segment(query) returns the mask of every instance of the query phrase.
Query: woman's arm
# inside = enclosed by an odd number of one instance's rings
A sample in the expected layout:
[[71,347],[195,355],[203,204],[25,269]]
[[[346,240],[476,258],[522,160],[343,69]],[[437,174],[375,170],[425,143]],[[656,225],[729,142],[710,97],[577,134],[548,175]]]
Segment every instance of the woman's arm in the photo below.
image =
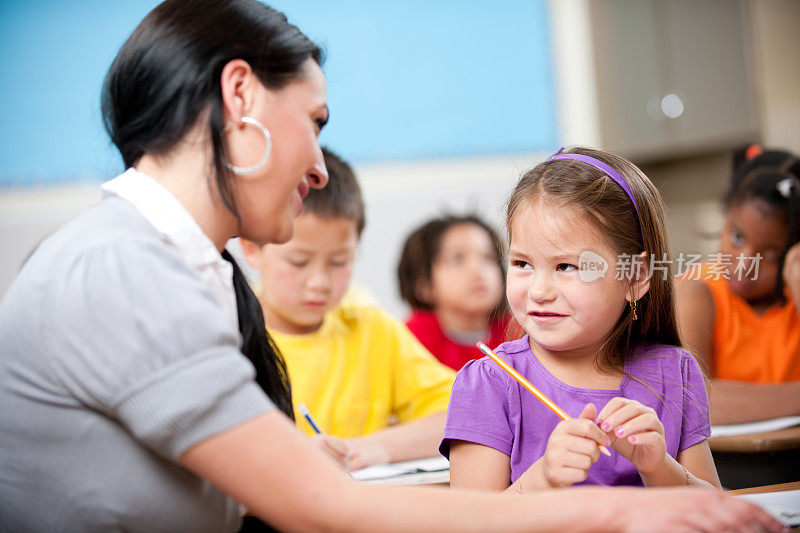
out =
[[678,319],[682,340],[686,348],[694,354],[703,369],[711,378],[708,388],[712,425],[742,423],[800,414],[800,382],[793,382],[777,384],[757,384],[738,381],[717,379],[713,378],[713,340],[712,333],[715,314],[712,296],[707,286],[700,281],[692,280],[678,284],[677,295]]
[[541,491],[529,496],[514,497],[436,488],[380,487],[359,484],[350,479],[296,430],[282,414],[273,411],[195,445],[181,456],[182,464],[247,506],[252,512],[280,530],[291,531],[409,532],[478,531],[518,532],[575,531],[752,531],[755,524],[768,531],[783,531],[782,527],[756,506],[718,491],[655,490],[583,488],[566,491]]
[[466,441],[452,440],[450,446],[450,486],[454,488],[475,489],[494,491],[504,491],[511,494],[525,494],[538,490],[555,488],[548,481],[544,472],[544,458],[540,458],[535,462],[513,483],[509,485],[510,475],[510,463],[507,455],[490,447]]
[[391,426],[364,436],[357,437],[346,440],[351,452],[349,459],[349,467],[354,470],[371,464],[395,462],[430,457],[438,455],[438,446],[442,438],[446,416],[444,411],[411,421]]

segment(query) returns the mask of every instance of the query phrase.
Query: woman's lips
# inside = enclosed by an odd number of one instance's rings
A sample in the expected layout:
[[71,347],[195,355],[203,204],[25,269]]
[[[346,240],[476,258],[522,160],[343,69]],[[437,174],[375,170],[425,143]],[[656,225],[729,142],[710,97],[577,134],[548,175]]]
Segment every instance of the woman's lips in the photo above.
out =
[[308,194],[310,190],[308,184],[303,181],[298,185],[297,189],[298,195],[298,207],[295,216],[299,216],[302,212],[303,208],[303,200]]
[[306,181],[302,181],[298,186],[298,191],[300,195],[301,200],[307,197],[308,193],[309,195],[310,188],[307,183],[304,182]]

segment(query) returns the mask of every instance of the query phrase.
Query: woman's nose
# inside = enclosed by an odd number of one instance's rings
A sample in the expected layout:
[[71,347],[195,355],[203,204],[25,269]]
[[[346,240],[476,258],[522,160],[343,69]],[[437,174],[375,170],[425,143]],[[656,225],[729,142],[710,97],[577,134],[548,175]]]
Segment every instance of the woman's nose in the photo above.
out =
[[310,188],[321,189],[327,185],[329,178],[323,155],[321,149],[317,148],[317,158],[312,168],[308,171],[307,176]]

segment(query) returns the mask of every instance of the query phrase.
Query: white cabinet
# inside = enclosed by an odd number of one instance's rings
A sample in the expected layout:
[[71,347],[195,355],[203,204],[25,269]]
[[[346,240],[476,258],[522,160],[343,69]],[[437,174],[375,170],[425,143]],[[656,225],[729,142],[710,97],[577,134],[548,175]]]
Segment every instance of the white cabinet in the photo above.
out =
[[[745,141],[757,139],[758,127],[749,63],[747,5],[743,0],[589,0],[583,6],[587,13],[589,38],[587,48],[594,75],[595,144],[641,161],[716,150],[725,150]],[[568,42],[572,19],[572,15],[562,18],[555,31],[562,31],[561,42]],[[562,55],[557,62],[571,61],[570,57]]]

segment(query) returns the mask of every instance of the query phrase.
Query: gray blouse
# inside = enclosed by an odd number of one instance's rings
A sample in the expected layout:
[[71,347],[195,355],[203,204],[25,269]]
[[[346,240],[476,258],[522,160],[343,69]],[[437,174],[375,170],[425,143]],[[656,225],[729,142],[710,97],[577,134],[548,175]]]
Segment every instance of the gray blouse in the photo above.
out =
[[26,263],[0,305],[0,531],[235,531],[240,523],[237,503],[175,462],[189,447],[268,411],[274,406],[254,381],[254,368],[239,350],[240,337],[207,286],[129,201],[110,195],[47,239]]

